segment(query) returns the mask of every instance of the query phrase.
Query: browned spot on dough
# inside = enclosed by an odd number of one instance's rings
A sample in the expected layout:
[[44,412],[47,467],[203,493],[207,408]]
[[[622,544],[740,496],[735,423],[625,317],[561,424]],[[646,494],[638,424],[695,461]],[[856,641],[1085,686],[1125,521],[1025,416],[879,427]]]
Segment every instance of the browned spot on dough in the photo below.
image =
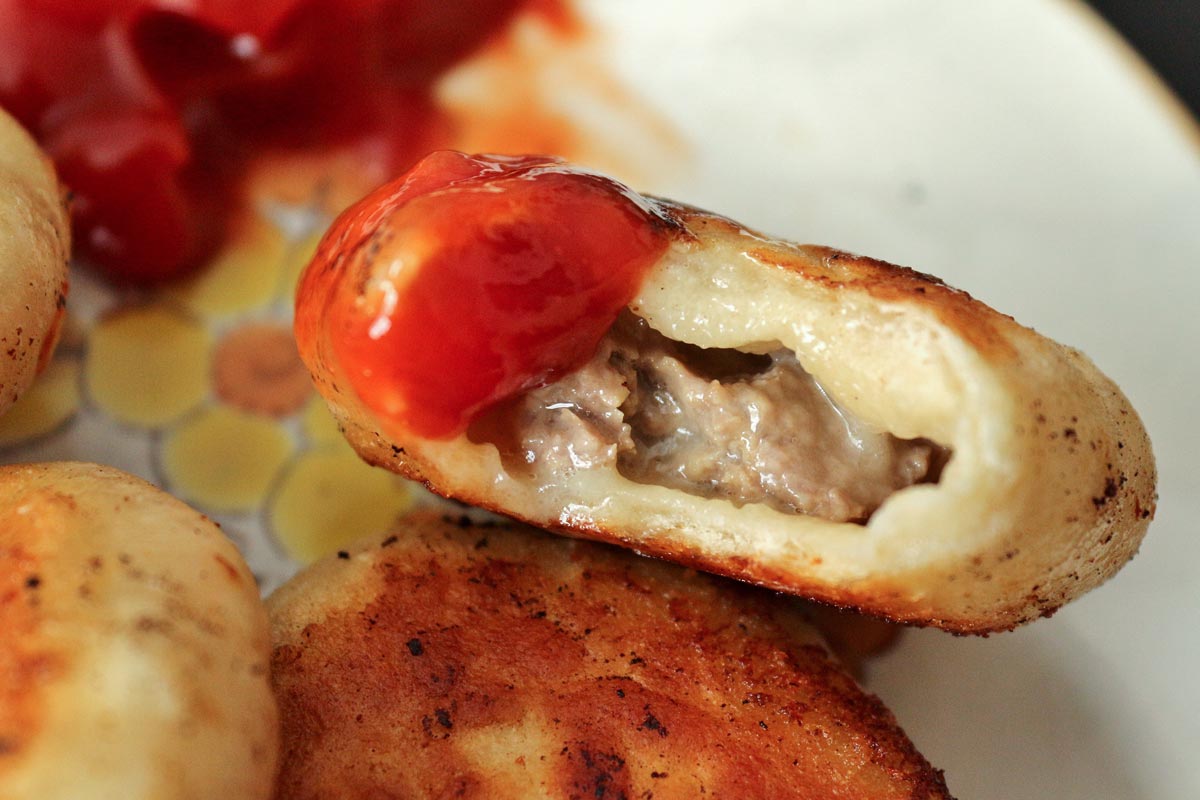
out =
[[42,536],[36,514],[19,514],[14,509],[0,513],[0,744],[0,756],[20,750],[38,734],[45,712],[44,685],[63,668],[67,654],[54,651],[45,641],[37,589],[41,586],[41,560],[34,552],[18,542],[24,539],[37,542]]
[[223,569],[226,575],[235,583],[240,583],[241,579],[241,575],[236,566],[222,555],[218,554],[214,554],[213,558]]

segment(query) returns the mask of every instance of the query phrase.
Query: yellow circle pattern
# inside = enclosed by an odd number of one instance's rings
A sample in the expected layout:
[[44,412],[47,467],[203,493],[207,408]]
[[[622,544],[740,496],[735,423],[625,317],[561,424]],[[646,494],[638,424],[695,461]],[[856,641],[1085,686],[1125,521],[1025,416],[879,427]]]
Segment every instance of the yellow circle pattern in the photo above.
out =
[[291,557],[304,563],[309,563],[367,535],[383,532],[413,504],[412,493],[391,473],[367,465],[346,445],[340,447],[315,450],[299,457],[285,476],[273,498],[269,511],[276,536]]
[[275,476],[294,452],[295,446],[287,432],[272,419],[250,414],[225,406],[216,406],[205,410],[170,433],[163,442],[162,467],[169,486],[180,497],[205,509],[218,512],[245,512],[258,508],[266,497]]
[[287,245],[282,233],[265,219],[256,216],[231,240],[209,265],[179,286],[169,290],[169,294],[199,315],[209,318],[227,317],[260,308],[276,298]]
[[201,404],[208,394],[212,344],[211,335],[205,327],[161,306],[148,306],[121,311],[98,322],[90,331],[85,376],[89,395],[96,404],[121,423],[156,429],[169,424]]

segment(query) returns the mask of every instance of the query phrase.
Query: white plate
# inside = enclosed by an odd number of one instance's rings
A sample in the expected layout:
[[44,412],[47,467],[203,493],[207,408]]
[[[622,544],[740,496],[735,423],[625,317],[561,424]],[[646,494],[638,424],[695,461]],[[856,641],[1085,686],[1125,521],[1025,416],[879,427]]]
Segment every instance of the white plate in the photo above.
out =
[[[1200,134],[1135,58],[1084,7],[1062,0],[837,0],[817,3],[792,0],[584,0],[582,11],[597,31],[600,56],[639,101],[624,105],[586,59],[540,75],[538,86],[607,143],[597,150],[597,166],[631,165],[627,176],[640,187],[712,209],[779,236],[854,250],[936,274],[1058,340],[1081,348],[1123,386],[1149,427],[1159,455],[1161,506],[1141,554],[1111,582],[1048,620],[990,639],[959,639],[934,631],[912,632],[868,673],[868,687],[881,695],[928,759],[945,770],[952,793],[976,800],[1120,798],[1193,800],[1200,796],[1200,690],[1191,670],[1200,662],[1199,483],[1194,465],[1200,452]],[[88,400],[68,425],[28,446],[3,451],[2,460],[81,458],[105,461],[162,481],[162,431],[119,425]],[[232,514],[218,514],[269,589],[294,568],[266,531],[266,511],[257,505]],[[115,304],[133,302],[82,273],[75,278],[69,307],[85,329]],[[209,325],[215,341],[237,325],[266,320],[285,325],[288,301],[276,299]],[[494,99],[493,85],[473,84],[469,70],[444,86],[446,97],[469,106]],[[318,446],[294,415],[280,424],[301,457]],[[80,353],[62,347],[59,357],[78,364]],[[205,409],[220,405],[204,390]]]
[[695,3],[684,0],[593,0],[586,9],[608,33],[607,47],[623,78],[669,118],[691,148],[686,170],[650,188],[732,216],[774,235],[843,247],[936,274],[1032,327],[1085,351],[1124,388],[1149,427],[1159,458],[1161,506],[1140,555],[1110,583],[1055,615],[1012,634],[963,640],[932,631],[914,632],[869,672],[868,687],[882,696],[931,763],[945,770],[951,791],[961,798],[1180,798],[1200,798],[1200,693],[1193,669],[1200,660],[1200,485],[1195,464],[1200,453],[1200,137],[1194,125],[1109,29],[1081,5],[1063,2],[949,0]]

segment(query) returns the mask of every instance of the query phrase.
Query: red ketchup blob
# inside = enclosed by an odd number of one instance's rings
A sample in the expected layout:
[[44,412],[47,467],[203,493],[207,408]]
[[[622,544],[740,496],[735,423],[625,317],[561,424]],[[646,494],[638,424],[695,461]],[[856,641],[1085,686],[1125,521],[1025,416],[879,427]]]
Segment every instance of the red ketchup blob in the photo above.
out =
[[649,202],[611,179],[574,169],[550,157],[470,156],[448,150],[430,154],[405,175],[375,191],[337,218],[302,279],[296,305],[296,334],[302,357],[312,368],[331,367],[385,425],[439,440],[464,432],[473,419],[492,405],[549,382],[583,365],[669,244],[669,223]]
[[223,238],[231,214],[239,208],[232,195],[249,159],[266,148],[303,148],[362,143],[397,171],[431,148],[445,126],[431,94],[435,79],[502,29],[517,12],[529,6],[563,28],[571,23],[551,0],[0,0],[0,104],[29,128],[57,165],[61,179],[74,193],[75,242],[81,255],[119,280],[147,282],[171,278],[202,264]]

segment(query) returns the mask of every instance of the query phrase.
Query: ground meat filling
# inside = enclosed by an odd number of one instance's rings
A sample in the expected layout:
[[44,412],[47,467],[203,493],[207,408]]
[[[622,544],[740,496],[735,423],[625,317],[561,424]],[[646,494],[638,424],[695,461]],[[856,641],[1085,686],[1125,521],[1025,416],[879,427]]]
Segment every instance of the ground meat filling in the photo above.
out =
[[836,405],[786,348],[762,355],[723,349],[703,349],[667,339],[631,313],[625,312],[587,365],[553,384],[532,391],[494,411],[468,432],[473,440],[496,443],[508,469],[538,478],[609,465],[634,482],[663,486],[705,497],[726,499],[738,506],[760,502],[782,512],[814,515],[828,520],[864,522],[892,492],[919,483],[936,481],[949,452],[926,439],[903,440],[867,425]]

